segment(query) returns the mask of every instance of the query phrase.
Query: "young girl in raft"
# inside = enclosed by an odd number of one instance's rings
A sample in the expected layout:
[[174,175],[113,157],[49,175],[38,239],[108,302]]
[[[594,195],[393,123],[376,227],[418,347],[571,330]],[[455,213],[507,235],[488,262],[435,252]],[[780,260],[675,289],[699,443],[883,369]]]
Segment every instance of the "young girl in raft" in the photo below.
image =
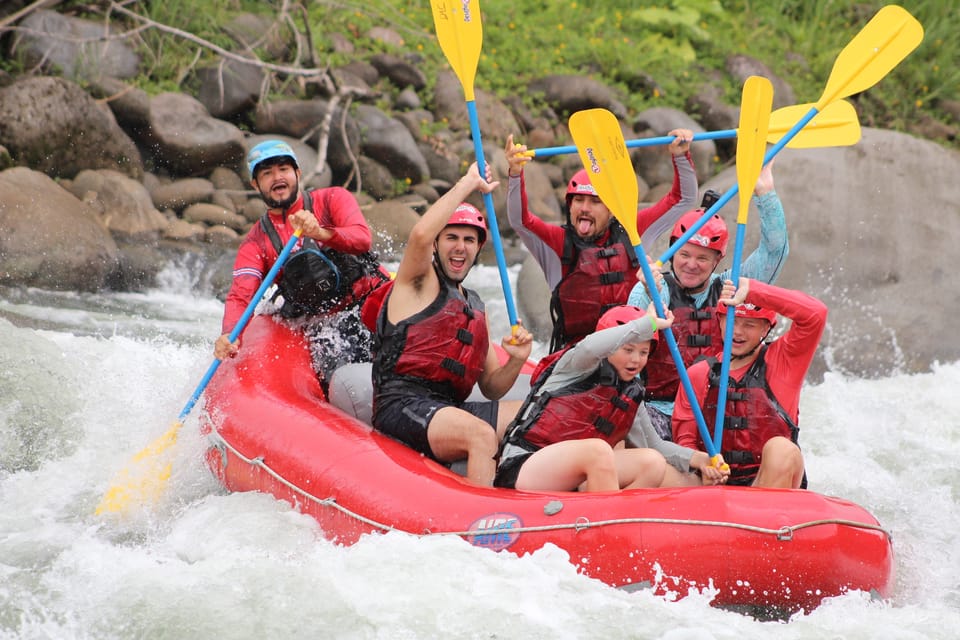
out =
[[[665,319],[631,306],[616,306],[604,313],[594,332],[575,345],[545,357],[531,377],[532,388],[516,418],[508,427],[495,480],[495,486],[529,490],[550,490],[611,491],[620,489],[682,486],[723,483],[727,476],[710,464],[709,455],[662,440],[653,429],[643,405],[644,386],[640,376],[653,349],[657,348],[657,331],[671,326],[674,316],[667,310]],[[627,438],[636,448],[625,448]]]

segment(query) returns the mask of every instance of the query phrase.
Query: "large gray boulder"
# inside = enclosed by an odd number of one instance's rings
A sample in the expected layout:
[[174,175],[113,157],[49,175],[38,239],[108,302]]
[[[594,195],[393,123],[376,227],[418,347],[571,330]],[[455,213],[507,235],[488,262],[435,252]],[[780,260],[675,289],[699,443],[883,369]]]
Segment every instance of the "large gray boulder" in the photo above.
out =
[[[490,142],[502,148],[509,134],[516,134],[521,130],[511,109],[495,95],[480,89],[475,89],[474,101],[483,142]],[[455,74],[444,71],[438,74],[434,88],[434,112],[438,120],[446,121],[452,129],[460,131],[470,131],[470,124],[463,87]]]
[[74,195],[93,206],[113,237],[120,242],[155,244],[169,223],[153,205],[150,195],[141,183],[115,171],[107,170],[86,170],[79,173],[73,181],[69,189]]
[[53,177],[72,177],[84,169],[113,169],[138,179],[144,171],[141,156],[135,144],[120,127],[109,108],[100,105],[76,84],[63,78],[45,77],[32,77],[22,79],[0,90],[0,144],[6,146],[16,163],[42,171]]
[[541,94],[543,98],[557,113],[569,115],[577,111],[594,108],[603,108],[610,111],[619,118],[627,118],[627,109],[619,99],[614,90],[602,82],[585,75],[568,75],[561,74],[547,76],[533,80],[528,87],[531,94]]
[[429,179],[429,167],[415,140],[403,123],[393,118],[375,106],[361,104],[356,107],[356,119],[360,129],[362,150],[363,154],[385,166],[394,178],[408,181],[408,184],[416,184]]
[[[290,138],[303,139],[315,148],[319,142],[321,125],[330,108],[329,102],[322,99],[310,100],[282,100],[266,103],[260,103],[256,109],[254,130],[261,135],[260,139],[277,138],[276,134],[281,134]],[[326,161],[335,172],[345,174],[353,169],[356,158],[359,154],[360,134],[357,124],[349,113],[344,113],[342,102],[331,115]]]
[[104,287],[108,280],[119,269],[119,252],[116,244],[105,226],[90,207],[61,187],[43,173],[17,166],[0,174],[0,283],[57,290],[96,291]]
[[[960,154],[928,141],[892,131],[864,128],[862,141],[851,147],[783,151],[774,162],[775,185],[785,208],[792,250],[777,285],[803,290],[823,300],[831,308],[817,369],[827,368],[859,376],[880,376],[899,371],[916,372],[928,370],[933,363],[960,359],[960,341],[950,339],[949,329],[960,312],[960,297],[952,293],[960,241]],[[749,216],[745,256],[758,245],[758,217],[754,209]],[[735,168],[728,169],[704,186],[725,189],[736,183]],[[734,231],[739,198],[734,197],[721,213]],[[734,253],[732,232],[728,258]]]
[[[696,134],[704,131],[703,127],[685,113],[676,109],[664,107],[655,107],[641,112],[634,124],[634,138],[646,138],[667,136],[671,130],[682,128],[691,130]],[[638,147],[630,153],[636,170],[649,185],[672,184],[674,171],[670,155],[669,146],[660,145],[651,147]],[[713,158],[717,155],[717,146],[713,140],[705,140],[691,145],[690,154],[694,161],[698,179],[702,181],[712,176],[715,170]]]
[[208,176],[218,165],[240,169],[245,154],[243,133],[233,124],[212,117],[202,103],[191,96],[175,93],[162,93],[152,98],[150,103],[149,126],[146,137],[156,151],[158,163],[169,168],[174,173],[181,176]]

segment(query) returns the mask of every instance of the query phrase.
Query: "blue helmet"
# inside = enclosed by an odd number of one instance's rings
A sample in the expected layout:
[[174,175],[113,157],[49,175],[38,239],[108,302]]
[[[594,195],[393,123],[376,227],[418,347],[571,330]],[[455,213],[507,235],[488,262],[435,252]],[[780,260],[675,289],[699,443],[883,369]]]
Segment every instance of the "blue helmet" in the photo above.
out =
[[288,157],[292,160],[295,167],[299,169],[299,164],[296,156],[291,146],[285,142],[280,140],[267,140],[256,145],[249,151],[246,160],[251,179],[255,177],[255,170],[257,166],[264,161],[274,158]]

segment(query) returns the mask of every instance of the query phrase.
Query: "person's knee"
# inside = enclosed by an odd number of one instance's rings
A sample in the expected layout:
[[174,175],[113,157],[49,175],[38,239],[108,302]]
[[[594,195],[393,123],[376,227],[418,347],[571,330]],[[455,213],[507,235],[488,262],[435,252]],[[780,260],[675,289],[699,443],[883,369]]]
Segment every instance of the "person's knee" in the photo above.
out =
[[663,482],[667,469],[667,462],[663,455],[653,449],[639,449],[640,457],[641,472],[650,480],[652,486],[659,486]]
[[803,464],[802,455],[798,446],[787,438],[777,436],[767,441],[763,447],[761,459],[766,466],[772,470],[783,473],[789,473],[801,468]]
[[582,452],[581,456],[585,463],[585,466],[597,470],[616,469],[614,452],[610,445],[604,440],[597,438],[590,438],[581,441],[580,448]]
[[496,432],[492,429],[490,425],[484,421],[479,419],[473,419],[465,430],[466,448],[472,453],[490,452],[491,458],[496,452],[499,444]]

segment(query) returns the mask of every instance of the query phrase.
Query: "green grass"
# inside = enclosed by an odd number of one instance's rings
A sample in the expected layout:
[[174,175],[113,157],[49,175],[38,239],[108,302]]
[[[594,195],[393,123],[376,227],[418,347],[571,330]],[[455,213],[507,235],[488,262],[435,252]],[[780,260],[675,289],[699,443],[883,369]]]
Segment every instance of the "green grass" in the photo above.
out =
[[[725,77],[724,62],[733,53],[746,53],[768,66],[793,87],[798,102],[814,102],[820,97],[837,55],[885,2],[834,0],[481,0],[484,40],[475,86],[502,95],[519,95],[532,105],[537,100],[526,89],[530,81],[547,74],[589,73],[617,89],[632,114],[653,106],[684,108],[688,96],[711,77]],[[944,100],[960,100],[960,48],[955,32],[960,0],[905,0],[901,4],[925,26],[925,41],[880,83],[855,99],[863,125],[905,130],[925,118],[956,124],[942,107]],[[319,65],[338,65],[390,48],[364,36],[373,27],[388,27],[403,36],[404,44],[396,53],[416,54],[431,85],[439,69],[448,67],[433,33],[430,2],[402,0],[303,0],[287,28],[305,32],[304,21],[308,19]],[[281,5],[280,0],[152,0],[127,5],[131,9],[225,47],[232,42],[223,27],[240,10],[273,17]],[[213,54],[184,39],[154,30],[142,32],[140,48],[147,70],[135,83],[152,93],[176,88],[195,65],[215,58]],[[59,8],[102,15],[109,3],[103,2],[64,2]],[[332,35],[344,34],[357,44],[356,55],[333,54]],[[737,104],[741,87],[728,78],[722,88],[730,104]]]

